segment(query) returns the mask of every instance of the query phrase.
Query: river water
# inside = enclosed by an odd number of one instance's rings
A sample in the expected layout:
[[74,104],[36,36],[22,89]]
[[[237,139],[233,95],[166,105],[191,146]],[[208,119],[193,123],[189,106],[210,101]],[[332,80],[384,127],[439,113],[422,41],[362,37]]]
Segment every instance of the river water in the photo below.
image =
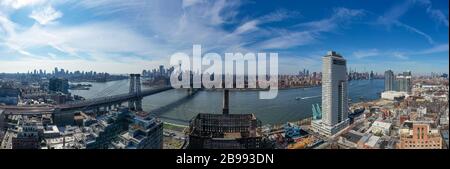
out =
[[[278,91],[278,95],[275,99],[265,100],[258,99],[258,95],[259,91],[230,91],[230,112],[235,114],[254,113],[259,120],[266,124],[277,124],[304,119],[312,115],[312,104],[321,103],[321,87],[312,87],[314,88],[292,89],[284,89]],[[200,91],[192,97],[180,103],[165,109],[160,108],[175,102],[187,95],[187,90],[170,90],[161,93],[145,97],[142,102],[144,111],[157,112],[161,119],[168,122],[183,124],[187,124],[189,120],[199,113],[221,113],[222,103],[222,91]],[[384,79],[377,79],[375,80],[362,80],[349,82],[349,98],[354,102],[361,101],[361,99],[368,100],[378,99],[381,93],[384,89]],[[127,93],[129,84],[128,80],[115,81],[103,83],[82,83],[85,84],[92,84],[91,90],[77,90],[69,91],[73,94],[82,96],[88,99],[98,97],[118,94]],[[296,100],[297,97],[309,97],[306,99]],[[148,89],[149,87],[142,86],[143,89]]]

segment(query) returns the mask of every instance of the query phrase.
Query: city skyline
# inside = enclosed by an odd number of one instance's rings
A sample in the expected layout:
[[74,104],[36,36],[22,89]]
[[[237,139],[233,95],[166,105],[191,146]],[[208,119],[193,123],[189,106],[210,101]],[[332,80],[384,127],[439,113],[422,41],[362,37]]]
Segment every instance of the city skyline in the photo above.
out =
[[[79,73],[73,74],[55,67],[54,74],[16,74],[0,74],[0,149],[350,149],[448,149],[448,76],[426,76],[411,78],[412,72],[404,72],[394,77],[394,71],[386,71],[385,79],[375,78],[374,73],[347,74],[347,59],[335,51],[330,51],[322,57],[323,67],[319,82],[316,75],[308,76],[309,71],[305,69],[297,76],[279,76],[280,87],[285,90],[277,90],[277,96],[269,99],[256,96],[263,90],[241,89],[175,88],[165,81],[171,69],[165,70],[163,66],[149,74],[130,74],[126,76],[113,76],[90,73],[84,75]],[[70,78],[78,82],[70,85]]]
[[0,61],[6,65],[0,68],[0,72],[13,73],[36,69],[51,70],[55,67],[61,67],[66,69],[105,72],[116,74],[131,73],[139,73],[144,69],[155,68],[162,64],[168,66],[169,56],[177,52],[191,53],[192,44],[202,44],[205,48],[204,52],[240,52],[244,53],[257,51],[278,52],[280,57],[280,74],[294,74],[304,68],[319,72],[321,65],[320,59],[327,50],[337,50],[348,59],[348,67],[363,72],[373,71],[379,73],[391,69],[395,72],[412,71],[418,74],[433,72],[448,72],[448,1],[409,0],[403,1],[367,2],[307,1],[300,3],[289,1],[278,3],[257,3],[253,1],[207,1],[195,0],[173,1],[141,1],[123,2],[114,0],[98,1],[75,1],[71,0],[61,1],[45,0],[23,1],[8,0],[0,2]]

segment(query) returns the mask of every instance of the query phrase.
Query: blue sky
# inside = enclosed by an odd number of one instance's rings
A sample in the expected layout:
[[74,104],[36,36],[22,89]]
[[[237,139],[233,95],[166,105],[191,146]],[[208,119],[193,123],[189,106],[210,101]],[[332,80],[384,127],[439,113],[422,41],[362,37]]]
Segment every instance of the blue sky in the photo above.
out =
[[179,52],[191,53],[193,44],[201,44],[204,52],[216,52],[222,55],[226,52],[279,52],[279,68],[281,73],[293,73],[304,68],[314,71],[320,71],[322,56],[329,50],[334,50],[342,54],[348,61],[348,67],[353,70],[383,72],[388,68],[398,72],[409,70],[417,73],[440,72],[448,72],[449,67],[448,24],[448,0],[320,0],[246,1],[224,0],[211,1],[203,0],[94,0],[0,0],[0,72],[24,72],[35,69],[45,69],[49,71],[56,67],[72,70],[93,70],[101,72],[122,73],[140,72],[144,69],[152,69],[161,64],[168,65],[170,55]]

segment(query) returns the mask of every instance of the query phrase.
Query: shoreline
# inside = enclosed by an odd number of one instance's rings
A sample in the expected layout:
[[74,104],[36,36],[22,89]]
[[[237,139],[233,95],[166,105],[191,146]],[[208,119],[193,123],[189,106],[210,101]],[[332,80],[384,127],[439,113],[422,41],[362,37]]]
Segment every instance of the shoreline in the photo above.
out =
[[[270,89],[251,88],[232,88],[227,90],[232,91],[239,91],[243,92],[250,91],[269,91]],[[306,89],[320,87],[320,85],[315,85],[317,86],[305,86],[295,87],[281,88],[276,89],[278,90],[282,90],[299,89]],[[211,89],[203,89],[206,91],[220,91],[225,90],[222,88],[215,88]]]

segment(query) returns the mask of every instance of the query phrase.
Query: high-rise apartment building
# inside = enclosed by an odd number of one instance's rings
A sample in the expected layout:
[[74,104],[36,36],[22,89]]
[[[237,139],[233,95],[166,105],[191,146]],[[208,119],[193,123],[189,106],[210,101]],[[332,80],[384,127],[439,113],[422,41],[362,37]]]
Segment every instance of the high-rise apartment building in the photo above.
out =
[[394,72],[392,70],[389,70],[385,71],[385,76],[384,74],[385,82],[385,91],[393,91],[395,90],[394,85],[395,79]]
[[403,72],[403,74],[398,75],[396,79],[396,82],[398,91],[404,92],[411,93],[412,83],[412,76],[410,71],[408,72]]
[[343,129],[348,126],[348,101],[346,67],[346,60],[342,56],[337,53],[333,51],[329,51],[327,55],[322,58],[323,63],[322,76],[322,114],[321,119],[313,120],[312,125],[313,130],[323,135],[330,136],[334,135]]
[[69,88],[69,84],[67,79],[59,78],[51,78],[49,81],[49,91],[56,92],[61,92],[66,94],[70,92],[68,90]]

